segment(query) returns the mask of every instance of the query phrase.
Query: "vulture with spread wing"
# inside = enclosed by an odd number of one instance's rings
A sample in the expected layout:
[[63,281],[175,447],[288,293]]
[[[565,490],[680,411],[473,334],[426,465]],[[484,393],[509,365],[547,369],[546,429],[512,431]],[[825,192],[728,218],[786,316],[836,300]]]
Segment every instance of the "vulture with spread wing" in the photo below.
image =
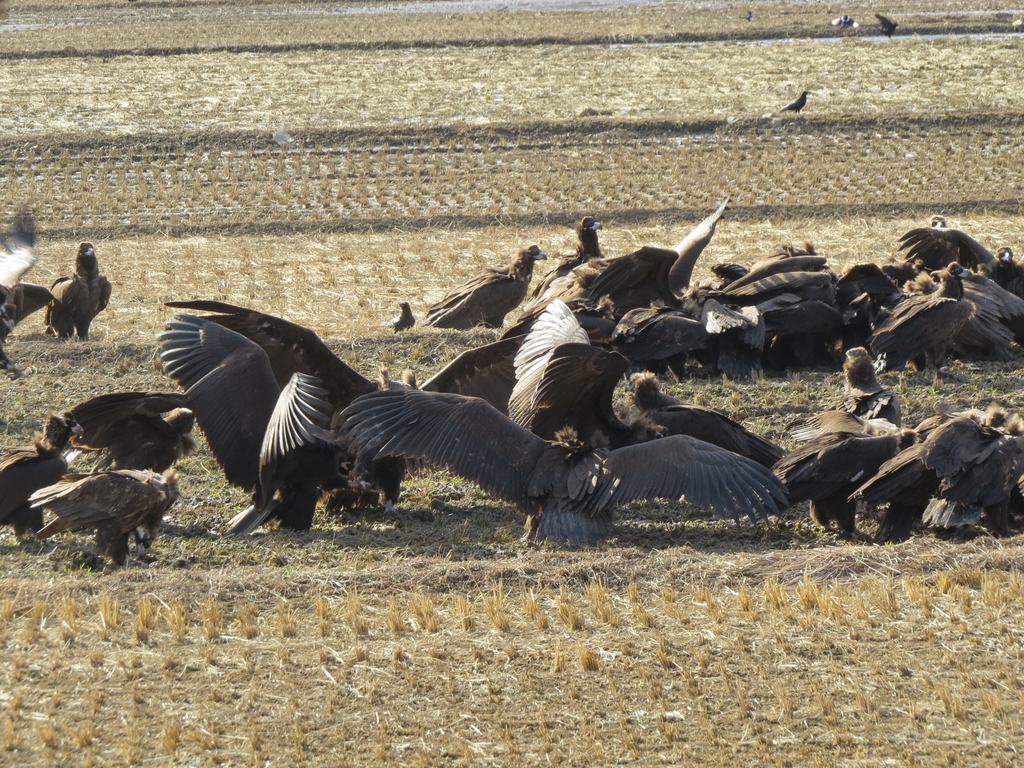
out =
[[785,506],[784,491],[777,479],[761,465],[720,448],[688,437],[676,436],[611,450],[594,449],[580,441],[571,429],[561,430],[554,441],[547,441],[511,421],[481,399],[413,390],[381,391],[360,397],[344,412],[344,429],[361,449],[373,451],[378,456],[399,456],[444,466],[527,514],[529,536],[542,540],[564,541],[575,545],[593,543],[612,533],[612,507],[629,501],[654,498],[683,499],[737,519],[743,513],[757,521]]
[[126,565],[130,549],[130,539],[135,539],[140,557],[148,550],[157,537],[165,514],[179,496],[176,471],[171,469],[162,475],[150,471],[120,470],[90,474],[68,474],[56,483],[35,492],[30,498],[33,508],[50,510],[57,516],[37,533],[37,538],[44,539],[55,533],[95,527],[98,554],[107,556],[119,567]]
[[74,275],[60,278],[51,285],[50,290],[53,300],[47,308],[45,322],[50,333],[66,340],[76,333],[80,340],[88,340],[91,321],[108,305],[112,288],[108,279],[100,273],[94,248],[91,243],[83,242],[79,246],[76,258]]
[[[33,219],[26,214],[20,214],[14,222],[14,232],[0,237],[0,370],[6,370],[15,378],[20,376],[20,372],[7,356],[4,350],[4,343],[17,322],[29,312],[38,307],[32,306],[38,303],[38,297],[30,290],[26,294],[26,286],[20,282],[22,276],[34,266],[37,260],[34,252],[35,238],[35,231]],[[26,300],[29,306],[26,312]]]
[[423,325],[441,328],[467,329],[477,326],[500,328],[506,314],[518,307],[527,294],[532,277],[535,262],[547,258],[538,246],[534,245],[521,251],[512,263],[502,268],[492,268],[483,274],[469,280],[429,309]]
[[933,216],[930,222],[931,226],[912,229],[904,234],[900,239],[899,250],[906,250],[905,259],[909,262],[919,260],[927,271],[939,270],[953,263],[958,263],[976,272],[981,265],[990,266],[995,262],[995,258],[991,252],[974,239],[960,230],[947,227],[945,219],[940,216]]
[[71,413],[82,427],[82,433],[74,438],[73,443],[76,448],[100,453],[93,471],[125,469],[150,470],[161,473],[170,468],[178,460],[195,452],[196,444],[191,435],[195,420],[185,395],[159,392],[125,392],[102,395],[73,407]]
[[50,415],[47,419],[43,432],[35,435],[32,446],[12,448],[0,458],[0,524],[11,525],[19,537],[42,529],[43,521],[41,510],[32,508],[28,500],[35,491],[58,481],[67,471],[67,463],[63,454],[72,436],[81,432],[81,428],[69,412],[60,416]]

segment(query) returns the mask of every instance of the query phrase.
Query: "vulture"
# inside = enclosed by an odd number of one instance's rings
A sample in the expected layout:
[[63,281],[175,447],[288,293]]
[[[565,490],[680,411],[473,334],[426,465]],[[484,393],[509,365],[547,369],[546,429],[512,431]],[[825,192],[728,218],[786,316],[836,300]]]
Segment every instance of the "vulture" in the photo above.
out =
[[554,299],[538,318],[515,358],[516,383],[509,401],[508,415],[514,422],[546,440],[552,440],[561,429],[570,428],[581,442],[591,446],[617,448],[651,439],[658,429],[644,420],[626,424],[617,417],[613,405],[614,389],[630,364],[622,355],[590,345],[586,332],[563,302]]
[[16,218],[13,233],[0,237],[0,369],[8,371],[16,379],[21,373],[4,353],[4,343],[17,322],[35,307],[30,307],[36,298],[34,293],[30,290],[27,296],[30,306],[26,313],[26,286],[20,283],[21,277],[35,265],[37,259],[34,253],[35,236],[34,221],[26,214],[21,214]]
[[566,276],[575,268],[592,260],[603,258],[597,232],[602,229],[602,223],[590,216],[585,216],[577,226],[575,231],[577,236],[577,248],[574,255],[565,259],[548,273],[538,284],[531,293],[531,298],[539,298],[544,296],[555,281]]
[[18,536],[24,536],[42,529],[43,521],[41,510],[33,509],[27,500],[38,489],[56,482],[67,472],[67,463],[63,454],[72,436],[81,432],[81,428],[69,412],[62,415],[48,415],[43,432],[35,434],[32,446],[9,449],[0,459],[0,524],[11,525]]
[[[275,377],[284,364],[274,367],[271,355],[256,342],[214,321],[189,315],[177,315],[158,337],[161,343],[160,356],[165,373],[185,388],[187,401],[229,483],[253,493],[256,514],[264,512],[261,482],[266,476],[264,467],[273,462],[276,483],[287,485],[286,471],[290,468],[301,478],[305,470],[299,462],[286,461],[279,446],[298,447],[298,443],[273,443],[273,429],[289,429],[286,410],[275,422],[275,412],[287,408],[282,392],[287,392],[296,371],[292,370],[282,389]],[[316,401],[325,403],[325,416],[351,402],[356,393],[373,391],[376,387],[332,355],[311,332],[301,328],[323,347],[319,352],[331,356],[320,361],[328,371],[335,364],[334,373],[345,370],[327,386],[317,388]],[[400,461],[379,462],[373,478],[391,504],[397,502],[405,465]],[[293,348],[289,367],[294,369],[306,361]],[[305,429],[304,436],[319,439],[320,435]],[[268,440],[272,443],[270,455],[264,450]],[[323,477],[325,484],[335,476]]]
[[390,327],[396,333],[410,329],[415,325],[415,318],[408,302],[400,302],[400,314],[389,320],[381,322],[381,326]]
[[750,459],[769,469],[783,456],[783,450],[769,441],[748,430],[739,423],[716,411],[698,406],[685,404],[675,398],[662,393],[656,377],[648,372],[633,375],[631,382],[636,413],[661,426],[666,435],[685,435],[712,444]]
[[79,245],[75,263],[75,272],[74,276],[58,278],[50,287],[53,300],[47,308],[45,320],[49,333],[66,341],[76,332],[80,340],[88,340],[90,324],[98,313],[107,307],[111,293],[111,285],[108,279],[100,273],[94,248],[91,243],[84,242]]
[[932,271],[939,270],[955,262],[975,271],[981,266],[991,266],[995,261],[995,257],[983,246],[964,232],[946,226],[945,218],[938,216],[933,216],[928,227],[915,228],[905,233],[900,239],[899,250],[906,250],[905,259],[909,261],[920,260],[925,270]]
[[583,299],[590,309],[599,309],[618,320],[631,310],[658,304],[678,308],[681,296],[689,284],[695,263],[712,238],[718,222],[724,214],[729,200],[728,196],[719,207],[691,230],[683,240],[673,248],[645,246],[634,252],[617,258],[594,259],[577,267],[563,277],[553,282],[548,290],[525,309],[524,314],[534,312],[539,304],[546,304],[556,298],[570,304]]
[[102,395],[75,406],[70,412],[81,426],[82,432],[73,439],[73,446],[86,451],[99,452],[99,459],[93,468],[93,472],[118,469],[149,470],[160,473],[170,468],[178,460],[194,453],[197,446],[191,435],[195,420],[185,395],[159,392],[122,392]]
[[977,523],[984,512],[996,533],[1005,532],[1011,495],[1024,472],[1024,438],[1018,437],[1020,420],[1014,419],[1004,424],[1015,434],[1009,434],[993,425],[1003,423],[1001,409],[996,408],[979,418],[976,414],[955,416],[930,430],[922,442],[905,449],[881,465],[876,475],[851,494],[871,506],[888,505],[876,537],[878,543],[900,542],[907,538],[915,519],[920,518],[929,526],[945,528]]
[[526,297],[532,277],[535,262],[547,258],[538,246],[534,245],[521,251],[512,263],[502,268],[492,268],[483,274],[469,280],[429,309],[423,325],[440,328],[467,329],[477,326],[499,328],[506,315],[517,307]]
[[881,32],[889,38],[891,38],[896,29],[899,25],[898,23],[881,14],[876,13],[875,16],[880,25]]
[[831,404],[830,409],[846,412],[867,420],[883,419],[896,427],[901,427],[901,405],[898,397],[892,390],[886,389],[878,382],[874,367],[874,363],[867,350],[862,347],[856,347],[846,351],[844,366],[845,387],[843,397]]
[[743,512],[756,521],[785,507],[784,490],[778,480],[761,465],[707,443],[680,435],[611,450],[594,448],[581,441],[571,428],[559,430],[554,441],[545,440],[511,421],[482,400],[444,393],[429,393],[411,389],[374,392],[356,399],[344,412],[344,429],[359,447],[381,456],[399,456],[445,467],[527,514],[528,538],[589,545],[613,533],[612,507],[634,500],[660,498],[685,500],[736,518]]
[[797,98],[779,110],[779,115],[783,112],[790,111],[800,113],[807,103],[807,98],[810,92],[804,90]]
[[896,306],[886,321],[878,327],[868,341],[871,351],[877,356],[876,369],[880,372],[903,369],[909,360],[920,370],[927,366],[940,367],[948,345],[974,313],[974,305],[964,298],[962,279],[965,270],[959,263],[951,263],[937,275],[942,285],[936,292],[907,299]]
[[827,529],[834,522],[847,536],[855,530],[857,501],[849,496],[859,488],[865,479],[873,476],[882,464],[916,439],[916,433],[908,430],[901,434],[873,435],[862,432],[828,432],[812,439],[788,454],[774,465],[773,470],[786,486],[790,503],[802,500],[810,500],[810,517]]
[[710,336],[715,359],[714,364],[718,371],[733,378],[746,378],[762,371],[762,354],[765,342],[766,328],[765,321],[756,307],[733,307],[724,305],[715,299],[708,299],[704,302],[701,314],[701,321]]
[[280,394],[264,434],[259,459],[259,480],[252,505],[229,522],[228,535],[247,535],[270,518],[277,518],[282,528],[293,530],[308,530],[311,526],[316,504],[324,489],[330,488],[339,481],[341,459],[348,449],[348,443],[322,427],[330,421],[329,404],[325,399],[326,391],[318,387],[317,378],[296,372]]
[[148,550],[157,537],[165,514],[179,497],[176,471],[170,468],[162,475],[151,471],[117,470],[92,474],[68,474],[54,484],[36,491],[30,498],[33,508],[49,510],[57,516],[37,532],[37,538],[44,539],[55,533],[95,527],[98,554],[108,556],[118,568],[125,566],[128,560],[130,539],[134,539],[140,557]]
[[687,352],[708,348],[711,339],[703,324],[678,310],[664,307],[650,307],[629,311],[617,324],[610,340],[613,347],[629,361],[632,367],[637,368],[664,361],[678,373],[682,372],[682,364]]
[[[216,313],[202,318],[186,315],[176,316],[161,336],[161,359],[166,373],[186,389],[186,399],[230,483],[256,494],[260,476],[261,454],[267,429],[281,394],[296,372],[316,377],[328,422],[357,396],[379,388],[337,358],[313,331],[280,318],[244,308],[211,301],[169,302],[168,306]],[[515,382],[513,359],[522,339],[507,339],[465,352],[420,386],[426,390],[439,390],[483,397],[504,411]],[[405,465],[402,459],[360,462],[355,455],[346,454],[345,462],[359,477],[350,483],[343,477],[330,487],[329,508],[364,504],[377,498],[363,487],[366,475],[384,494],[387,509],[397,503]]]
[[982,270],[984,274],[1004,289],[1017,296],[1024,297],[1024,267],[1014,260],[1014,256],[1011,247],[1004,247],[999,249],[995,263]]

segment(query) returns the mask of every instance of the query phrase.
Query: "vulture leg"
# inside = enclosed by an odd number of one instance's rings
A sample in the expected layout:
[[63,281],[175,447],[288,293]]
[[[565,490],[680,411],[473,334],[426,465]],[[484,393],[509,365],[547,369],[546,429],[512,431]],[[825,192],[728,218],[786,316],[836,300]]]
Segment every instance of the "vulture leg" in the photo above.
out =
[[812,518],[824,528],[829,528],[833,520],[845,535],[852,535],[855,530],[856,510],[857,502],[849,499],[849,488],[845,487],[832,495],[816,500],[812,500],[810,504],[810,513]]
[[903,505],[895,503],[890,503],[889,508],[882,520],[880,527],[874,539],[875,544],[900,543],[908,539],[915,520],[920,518],[923,513],[923,507],[918,505]]
[[12,525],[18,538],[32,538],[43,526],[43,510],[39,508],[33,508],[26,502],[13,510],[5,519],[3,523]]
[[124,567],[127,563],[129,552],[129,534],[123,533],[119,521],[112,520],[98,525],[96,533],[97,554],[109,556],[116,567]]

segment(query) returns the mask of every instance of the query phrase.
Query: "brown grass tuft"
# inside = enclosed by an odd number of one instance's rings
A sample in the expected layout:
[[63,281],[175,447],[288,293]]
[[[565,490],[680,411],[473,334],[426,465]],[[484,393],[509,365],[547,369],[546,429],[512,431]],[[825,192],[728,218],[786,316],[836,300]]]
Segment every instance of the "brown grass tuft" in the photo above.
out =
[[485,611],[490,619],[493,627],[500,632],[508,632],[511,628],[511,619],[505,607],[505,593],[503,581],[493,585],[490,591],[482,595]]
[[386,617],[386,624],[389,630],[394,634],[399,636],[405,634],[405,621],[397,599],[393,595],[389,600]]
[[247,640],[252,640],[258,637],[260,633],[258,621],[258,609],[254,603],[247,601],[243,601],[238,605],[236,620],[238,624],[240,635]]
[[220,639],[224,629],[224,618],[217,600],[212,595],[200,604],[200,616],[203,623],[203,633],[207,642],[212,642]]
[[440,630],[440,622],[434,601],[428,595],[422,594],[418,594],[411,597],[409,608],[418,627],[423,632],[434,633]]
[[187,603],[182,598],[176,598],[169,603],[164,609],[164,616],[174,639],[177,643],[182,643],[186,640],[189,626],[189,608]]
[[291,603],[282,598],[277,602],[276,609],[276,621],[278,632],[281,638],[287,639],[295,637],[298,632],[298,625],[294,615]]

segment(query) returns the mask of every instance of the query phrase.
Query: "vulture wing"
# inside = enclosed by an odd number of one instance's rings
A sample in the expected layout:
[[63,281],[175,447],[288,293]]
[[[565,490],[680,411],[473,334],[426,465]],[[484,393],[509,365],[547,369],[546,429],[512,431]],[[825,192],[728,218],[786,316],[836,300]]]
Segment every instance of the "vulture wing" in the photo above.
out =
[[981,264],[992,265],[996,258],[982,245],[962,231],[943,227],[922,227],[910,230],[901,237],[899,249],[907,251],[905,258],[910,261],[920,258],[928,270],[938,270],[953,262],[958,262],[964,266],[976,271]]
[[26,214],[21,214],[15,219],[14,232],[8,235],[0,236],[0,243],[3,247],[0,257],[0,286],[11,288],[18,284],[22,276],[30,270],[37,262],[37,258],[34,253],[35,237],[34,221]]
[[352,436],[357,448],[375,450],[377,457],[390,456],[424,459],[431,464],[445,466],[457,474],[476,483],[484,490],[528,512],[534,511],[535,503],[529,492],[531,476],[549,446],[547,442],[514,423],[483,400],[444,393],[433,393],[410,389],[375,392],[359,398],[341,414],[346,418],[342,429]]
[[245,337],[217,323],[189,315],[177,315],[158,337],[161,343],[160,357],[165,373],[185,388],[188,402],[229,482],[247,490],[253,490],[258,482],[259,457],[264,434],[280,392],[266,352],[259,346]]
[[510,398],[516,382],[514,361],[523,341],[522,337],[504,339],[464,352],[423,384],[419,389],[435,392],[446,392],[484,399],[502,413],[507,413]]
[[677,259],[670,269],[668,277],[670,290],[677,296],[681,296],[689,285],[695,263],[703,251],[712,240],[717,224],[724,214],[730,199],[728,195],[717,209],[696,226],[690,232],[676,247]]
[[605,457],[605,467],[610,473],[609,483],[617,485],[613,498],[615,503],[622,504],[641,499],[661,498],[686,501],[711,510],[716,514],[736,518],[745,513],[754,521],[764,519],[770,513],[777,513],[787,506],[784,486],[769,470],[753,461],[708,443],[685,436],[673,436],[611,451]]
[[305,327],[280,318],[253,310],[213,301],[168,302],[166,306],[215,313],[204,318],[236,332],[263,348],[267,355],[279,388],[284,388],[295,372],[317,376],[322,381],[333,409],[338,410],[347,406],[356,396],[376,390],[376,386],[337,357],[313,331]]

